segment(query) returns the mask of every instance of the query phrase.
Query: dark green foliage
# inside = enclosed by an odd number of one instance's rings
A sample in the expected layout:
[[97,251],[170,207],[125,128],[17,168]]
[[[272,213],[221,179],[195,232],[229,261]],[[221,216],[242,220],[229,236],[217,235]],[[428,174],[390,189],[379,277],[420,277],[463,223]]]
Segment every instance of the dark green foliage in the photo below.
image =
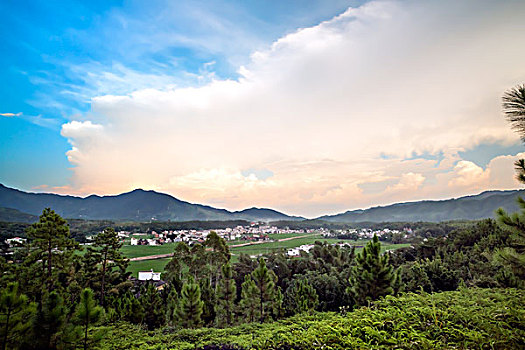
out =
[[161,326],[165,324],[166,318],[164,308],[164,304],[160,294],[156,289],[154,285],[148,282],[141,290],[140,303],[144,311],[144,315],[143,322],[148,329],[152,330]]
[[174,326],[176,322],[176,312],[179,306],[179,297],[176,289],[172,286],[167,286],[163,291],[164,299],[164,303],[166,311],[166,319],[169,326]]
[[235,310],[236,288],[235,280],[233,278],[232,268],[229,262],[222,266],[221,270],[222,274],[222,277],[219,281],[217,292],[217,325],[220,327],[224,327],[231,326],[234,322]]
[[183,327],[190,328],[198,328],[202,323],[201,316],[203,312],[204,303],[201,299],[201,293],[199,284],[194,282],[191,277],[184,285],[181,291],[181,296],[179,302],[179,307],[176,312],[178,321]]
[[40,217],[38,222],[34,223],[28,230],[27,235],[30,241],[28,245],[28,255],[25,262],[33,265],[31,270],[33,286],[33,293],[38,295],[44,286],[48,293],[57,288],[64,288],[70,282],[73,265],[72,261],[74,250],[78,248],[78,244],[69,236],[69,229],[66,221],[56,214],[53,210],[46,208]]
[[140,324],[143,322],[145,315],[145,310],[142,304],[137,297],[130,292],[129,292],[124,295],[120,308],[115,310],[121,313],[122,317],[120,318],[122,319],[135,324]]
[[366,245],[361,253],[357,255],[356,259],[357,265],[353,268],[348,291],[357,305],[365,305],[370,301],[376,300],[381,297],[393,293],[393,286],[396,276],[394,273],[393,268],[389,263],[389,255],[385,254],[381,255],[381,245],[376,235],[374,235],[373,240]]
[[235,348],[250,349],[290,349],[303,350],[328,349],[522,349],[525,342],[525,314],[523,306],[525,291],[512,289],[461,289],[457,291],[432,294],[409,294],[398,297],[389,296],[373,303],[371,307],[361,308],[342,316],[335,313],[320,313],[309,316],[305,314],[271,323],[243,325],[226,329],[210,329],[182,330],[171,333],[149,333],[130,325],[120,324],[111,327],[108,335],[100,346],[103,349],[122,350],[131,348],[152,349],[173,349],[186,350],[203,348],[208,345],[230,345]]
[[519,134],[523,142],[525,142],[525,84],[521,84],[514,87],[510,89],[505,92],[502,98],[502,106],[507,120],[511,125],[514,130]]
[[250,275],[245,275],[245,280],[241,287],[241,298],[239,304],[239,312],[244,322],[252,323],[259,319],[260,319],[260,310],[259,295],[259,291],[255,283],[252,279]]
[[210,269],[210,283],[215,289],[221,271],[221,267],[225,264],[230,260],[230,252],[225,240],[217,235],[216,231],[211,231],[206,238],[204,245],[206,249],[206,258],[208,265]]
[[89,328],[101,322],[104,316],[104,311],[102,307],[97,305],[95,300],[93,291],[87,288],[82,291],[80,296],[80,300],[75,310],[72,320],[72,325],[75,325],[67,330],[68,336],[76,338],[78,343],[85,350],[92,345],[97,342],[102,338],[102,331],[90,336],[88,332]]
[[31,325],[30,320],[34,312],[35,306],[34,304],[29,304],[28,299],[25,295],[19,293],[18,287],[18,283],[9,283],[6,288],[0,292],[0,344],[2,349],[13,348],[18,348],[19,344],[24,338]]
[[203,302],[203,311],[201,317],[204,326],[213,326],[216,316],[216,306],[217,302],[215,292],[210,283],[209,279],[200,279],[199,283],[201,294],[201,299]]
[[51,292],[49,295],[45,296],[43,305],[38,309],[32,323],[32,338],[31,345],[38,349],[56,349],[60,342],[63,328],[65,324],[67,311],[62,297],[57,292]]
[[273,306],[272,304],[275,296],[275,287],[276,277],[274,273],[267,268],[264,258],[260,258],[258,267],[252,272],[251,277],[257,288],[257,302],[259,306],[259,320],[261,323],[268,319],[271,310]]
[[523,280],[525,279],[525,200],[519,197],[518,202],[521,208],[521,212],[509,215],[501,208],[497,210],[498,223],[503,227],[513,233],[512,234],[509,246],[503,249],[498,250],[495,255],[497,261],[506,266],[508,266],[517,277]]
[[93,288],[97,293],[98,298],[103,306],[105,306],[105,297],[108,291],[125,281],[127,277],[126,270],[128,264],[128,260],[124,258],[120,251],[122,244],[119,240],[117,234],[113,228],[107,228],[95,236],[93,242],[93,246],[89,247],[87,252],[84,257],[85,264],[84,269],[84,277],[88,277],[87,287]]
[[314,288],[310,285],[306,279],[296,279],[290,286],[286,291],[287,311],[288,314],[292,315],[296,313],[310,312],[316,309],[319,303],[317,293]]

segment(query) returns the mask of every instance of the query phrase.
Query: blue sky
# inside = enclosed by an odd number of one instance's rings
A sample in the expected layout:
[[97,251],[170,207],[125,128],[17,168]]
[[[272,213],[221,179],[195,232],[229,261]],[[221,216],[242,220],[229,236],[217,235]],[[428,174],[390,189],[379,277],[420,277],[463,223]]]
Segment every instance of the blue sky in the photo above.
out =
[[22,113],[21,118],[0,118],[0,134],[2,155],[0,159],[0,181],[5,184],[27,190],[40,185],[60,186],[66,184],[71,174],[65,153],[71,147],[60,133],[61,125],[74,117],[90,111],[90,98],[106,93],[124,94],[149,85],[146,80],[135,85],[87,76],[89,72],[112,71],[122,74],[148,74],[161,75],[163,84],[171,83],[180,86],[197,86],[204,82],[200,78],[208,62],[218,78],[236,78],[238,66],[248,59],[251,52],[298,28],[314,25],[343,11],[350,5],[358,5],[358,1],[123,1],[0,1],[0,11],[6,15],[1,28],[0,44],[6,54],[0,56],[1,73],[0,98],[1,113]]
[[258,205],[307,216],[397,201],[445,197],[517,187],[512,177],[512,161],[524,148],[505,123],[498,104],[503,91],[525,80],[522,62],[523,48],[508,44],[524,40],[524,2],[510,1],[500,6],[490,1],[427,1],[238,1],[1,1],[0,11],[5,14],[0,34],[1,47],[0,124],[0,183],[21,189],[82,195],[117,193],[139,187],[156,189],[186,200],[235,209]]

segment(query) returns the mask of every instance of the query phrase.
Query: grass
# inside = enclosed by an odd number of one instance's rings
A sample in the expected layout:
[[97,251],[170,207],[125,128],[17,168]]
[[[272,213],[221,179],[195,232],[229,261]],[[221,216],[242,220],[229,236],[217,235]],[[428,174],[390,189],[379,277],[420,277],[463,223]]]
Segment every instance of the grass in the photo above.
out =
[[137,277],[139,271],[148,271],[152,269],[156,272],[163,272],[165,267],[170,260],[170,258],[164,258],[162,259],[147,260],[137,261],[132,261],[129,265],[127,271],[132,273],[132,277]]
[[168,254],[173,252],[176,243],[167,243],[167,244],[156,246],[152,246],[144,245],[146,246],[136,245],[137,246],[126,245],[121,248],[121,252],[128,258],[132,258],[146,256],[162,254]]

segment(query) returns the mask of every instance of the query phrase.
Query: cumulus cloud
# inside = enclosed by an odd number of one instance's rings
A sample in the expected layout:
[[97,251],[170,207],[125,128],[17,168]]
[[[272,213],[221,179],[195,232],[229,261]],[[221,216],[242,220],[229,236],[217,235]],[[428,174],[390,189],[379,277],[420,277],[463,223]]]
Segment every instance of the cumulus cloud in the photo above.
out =
[[[494,159],[485,170],[459,157],[458,152],[489,142],[510,145],[518,140],[500,114],[500,96],[504,90],[525,79],[524,46],[514,44],[525,40],[524,2],[511,2],[503,6],[495,2],[417,1],[375,1],[348,10],[330,20],[285,36],[263,50],[252,53],[250,64],[240,67],[238,80],[213,79],[203,86],[182,88],[148,87],[126,95],[106,94],[93,98],[91,104],[98,121],[74,121],[63,125],[62,133],[73,145],[67,156],[74,167],[73,186],[87,193],[115,193],[139,187],[160,189],[186,200],[237,209],[252,205],[272,207],[296,214],[311,216],[370,205],[427,198],[439,198],[476,192],[493,187],[516,188],[508,158]],[[273,175],[267,179],[245,169],[265,169]],[[362,188],[369,183],[384,184],[370,194]],[[439,161],[413,155],[444,155]]]

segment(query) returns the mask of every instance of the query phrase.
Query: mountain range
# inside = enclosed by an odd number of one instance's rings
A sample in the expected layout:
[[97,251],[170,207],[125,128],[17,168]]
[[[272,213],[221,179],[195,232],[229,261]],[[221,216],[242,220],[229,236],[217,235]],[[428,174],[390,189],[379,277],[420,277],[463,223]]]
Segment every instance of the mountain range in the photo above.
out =
[[[131,221],[142,222],[155,220],[159,221],[226,220],[266,221],[289,220],[303,220],[304,218],[287,215],[271,209],[259,208],[251,208],[240,211],[230,211],[209,206],[185,202],[166,194],[138,189],[122,194],[111,196],[101,196],[93,195],[83,198],[74,196],[45,193],[30,193],[7,187],[0,183],[0,207],[6,208],[0,212],[0,219],[10,215],[16,217],[13,209],[19,212],[16,216],[23,214],[40,215],[45,207],[50,207],[64,218],[75,219],[98,220]],[[28,221],[25,216],[23,222]]]
[[[74,196],[45,193],[30,193],[0,185],[0,221],[8,221],[29,222],[34,221],[44,208],[49,207],[65,218],[72,219],[127,221],[143,222],[155,220],[160,221],[222,220],[273,221],[288,221],[305,220],[301,217],[287,215],[272,209],[260,208],[251,208],[240,211],[230,211],[209,206],[182,201],[170,195],[141,189],[113,196],[102,196],[92,195],[84,198]],[[351,211],[335,215],[322,216],[316,219],[332,222],[405,222],[423,221],[436,222],[452,220],[473,220],[494,217],[494,212],[499,206],[510,212],[519,210],[516,200],[518,195],[525,196],[525,190],[513,190],[509,191],[487,191],[476,195],[444,200],[408,202]]]

